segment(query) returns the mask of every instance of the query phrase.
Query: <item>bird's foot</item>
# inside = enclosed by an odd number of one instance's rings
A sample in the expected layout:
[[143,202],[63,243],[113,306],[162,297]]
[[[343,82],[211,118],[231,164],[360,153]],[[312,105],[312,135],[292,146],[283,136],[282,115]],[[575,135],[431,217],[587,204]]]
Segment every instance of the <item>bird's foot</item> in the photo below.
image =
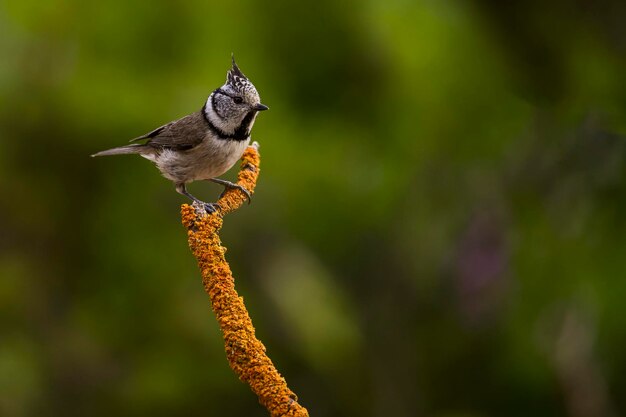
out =
[[212,214],[219,210],[221,210],[221,206],[217,203],[206,203],[200,200],[191,194],[186,190],[186,186],[183,182],[176,185],[176,191],[185,196],[189,198],[194,202],[194,207],[198,208],[202,207],[208,214]]
[[220,198],[230,189],[237,189],[244,193],[247,199],[249,205],[251,202],[251,195],[249,191],[244,187],[238,184],[232,183],[229,184],[231,185],[226,185],[224,191],[220,194]]
[[203,206],[208,214],[212,214],[218,211],[219,210],[221,210],[221,206],[217,203],[203,203],[202,202]]
[[198,199],[194,198],[192,198],[193,202],[193,206],[198,210],[204,209],[204,211],[208,214],[212,214],[221,210],[221,206],[217,203],[206,203]]
[[225,193],[230,189],[237,189],[244,193],[246,195],[249,205],[251,202],[251,195],[249,191],[244,187],[238,184],[225,180],[223,180],[218,178],[214,178],[210,180],[225,187],[224,191],[220,194],[219,198],[222,198]]

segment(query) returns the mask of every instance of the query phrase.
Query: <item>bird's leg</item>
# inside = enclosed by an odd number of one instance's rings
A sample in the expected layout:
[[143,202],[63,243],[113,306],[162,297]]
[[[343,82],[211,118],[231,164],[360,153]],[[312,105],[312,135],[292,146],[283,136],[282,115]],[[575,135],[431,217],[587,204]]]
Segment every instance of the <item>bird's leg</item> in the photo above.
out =
[[195,202],[203,206],[208,213],[212,213],[222,208],[216,203],[206,203],[200,200],[191,194],[187,191],[185,183],[177,183],[176,186],[176,191],[181,194],[189,198]]
[[213,182],[224,186],[225,188],[220,197],[221,198],[225,192],[229,189],[237,189],[243,192],[246,196],[250,205],[251,201],[251,196],[249,191],[244,187],[238,184],[225,180],[218,178],[210,178],[212,179],[208,179]]

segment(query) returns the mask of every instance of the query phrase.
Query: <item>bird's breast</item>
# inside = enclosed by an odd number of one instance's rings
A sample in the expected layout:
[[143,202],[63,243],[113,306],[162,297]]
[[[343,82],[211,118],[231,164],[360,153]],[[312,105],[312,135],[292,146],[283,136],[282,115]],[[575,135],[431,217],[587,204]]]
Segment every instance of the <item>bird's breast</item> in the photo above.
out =
[[241,157],[249,142],[249,139],[241,141],[218,139],[209,134],[202,142],[190,150],[182,151],[164,150],[159,156],[156,162],[159,169],[166,178],[176,182],[189,182],[197,180],[204,180],[220,176],[230,169]]

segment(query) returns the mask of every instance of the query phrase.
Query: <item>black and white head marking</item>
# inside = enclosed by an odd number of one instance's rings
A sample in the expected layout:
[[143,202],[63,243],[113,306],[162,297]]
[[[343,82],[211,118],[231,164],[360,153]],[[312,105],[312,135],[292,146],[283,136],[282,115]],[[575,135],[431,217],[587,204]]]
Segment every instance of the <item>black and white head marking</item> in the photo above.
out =
[[227,73],[226,84],[212,92],[204,106],[202,112],[212,131],[221,139],[240,140],[248,139],[258,111],[266,109],[260,102],[260,98],[255,87],[241,71],[235,62],[233,56],[231,69]]
[[227,83],[234,87],[235,89],[239,89],[243,90],[247,85],[251,84],[247,77],[243,74],[239,68],[236,63],[233,54],[232,59],[232,65],[231,69],[227,72]]

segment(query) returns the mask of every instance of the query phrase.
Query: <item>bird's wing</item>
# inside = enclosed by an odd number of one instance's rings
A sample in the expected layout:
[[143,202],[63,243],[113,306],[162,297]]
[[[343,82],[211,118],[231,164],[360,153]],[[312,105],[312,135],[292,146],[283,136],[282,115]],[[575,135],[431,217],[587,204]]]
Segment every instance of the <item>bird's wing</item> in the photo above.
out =
[[141,136],[132,139],[128,142],[133,142],[145,139],[148,139],[153,137],[157,135],[166,128],[170,126],[171,124],[176,122],[173,121],[157,128],[150,132]]
[[169,123],[158,128],[147,134],[132,140],[150,139],[145,144],[158,149],[188,150],[200,144],[207,134],[207,129],[205,120],[200,112],[197,112],[180,119]]

